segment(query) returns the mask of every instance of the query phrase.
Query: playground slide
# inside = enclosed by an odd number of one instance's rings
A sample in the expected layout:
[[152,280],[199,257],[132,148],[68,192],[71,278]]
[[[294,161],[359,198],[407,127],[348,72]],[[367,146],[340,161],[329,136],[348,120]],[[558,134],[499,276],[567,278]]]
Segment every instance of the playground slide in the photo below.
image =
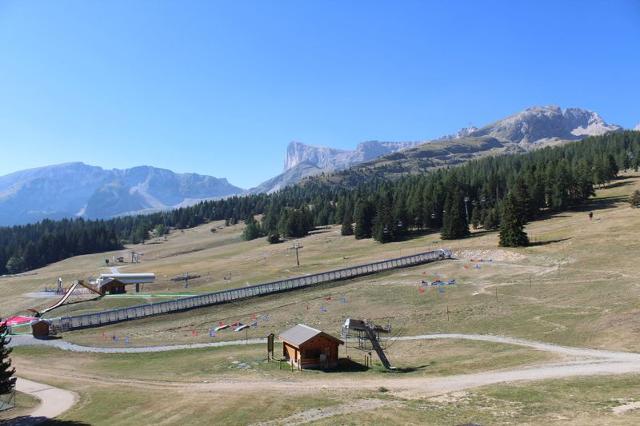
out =
[[50,306],[39,312],[40,314],[41,315],[58,307],[65,303],[67,299],[71,296],[78,284],[78,282],[75,282],[67,291],[55,304]]
[[386,369],[390,369],[391,367],[390,363],[380,344],[372,327],[366,325],[364,328],[368,338],[371,342],[373,347],[377,354],[380,360],[383,364]]
[[54,304],[50,306],[39,312],[32,310],[31,311],[37,312],[39,316],[43,314],[59,307],[66,302],[73,293],[75,289],[78,285],[82,286],[96,293],[101,296],[103,296],[99,292],[89,286],[85,284],[81,281],[76,281],[66,292],[61,299],[60,299]]

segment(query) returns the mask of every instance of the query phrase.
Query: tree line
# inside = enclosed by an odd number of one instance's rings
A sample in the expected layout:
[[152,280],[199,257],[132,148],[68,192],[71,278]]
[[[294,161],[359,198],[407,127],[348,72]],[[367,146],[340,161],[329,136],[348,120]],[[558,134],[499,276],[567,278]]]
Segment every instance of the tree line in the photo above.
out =
[[585,202],[594,192],[594,187],[604,185],[616,177],[620,170],[640,168],[640,132],[627,131],[589,138],[562,146],[545,148],[524,154],[489,157],[471,161],[459,166],[439,169],[391,180],[379,174],[368,175],[356,170],[340,172],[343,179],[336,183],[324,178],[312,178],[272,194],[259,194],[202,202],[193,206],[146,215],[129,216],[100,221],[76,220],[44,221],[37,224],[0,228],[0,273],[15,273],[35,268],[72,256],[122,248],[122,244],[143,242],[152,234],[193,227],[215,220],[226,220],[229,224],[244,220],[246,225],[243,236],[247,240],[266,236],[270,242],[302,237],[316,227],[340,223],[342,235],[353,235],[355,239],[372,238],[382,243],[404,239],[416,233],[439,230],[444,239],[465,238],[469,233],[469,227],[500,231],[500,244],[507,246],[527,245],[528,241],[523,226],[546,211],[563,211]]

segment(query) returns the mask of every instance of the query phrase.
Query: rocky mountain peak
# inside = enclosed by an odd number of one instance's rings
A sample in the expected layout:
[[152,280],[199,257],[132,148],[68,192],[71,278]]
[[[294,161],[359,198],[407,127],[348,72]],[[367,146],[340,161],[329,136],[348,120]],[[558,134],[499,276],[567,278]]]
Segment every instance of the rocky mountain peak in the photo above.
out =
[[323,169],[329,169],[333,168],[334,158],[346,152],[338,149],[326,147],[309,145],[297,141],[293,141],[288,144],[285,158],[284,167],[284,172],[302,163],[307,162]]
[[577,108],[568,108],[564,110],[557,106],[536,106],[528,108],[520,112],[470,133],[471,136],[490,136],[506,141],[519,144],[531,144],[551,139],[562,140],[576,140],[587,136],[600,135],[612,131],[618,131],[623,130],[621,126],[606,123],[599,114],[585,109]]

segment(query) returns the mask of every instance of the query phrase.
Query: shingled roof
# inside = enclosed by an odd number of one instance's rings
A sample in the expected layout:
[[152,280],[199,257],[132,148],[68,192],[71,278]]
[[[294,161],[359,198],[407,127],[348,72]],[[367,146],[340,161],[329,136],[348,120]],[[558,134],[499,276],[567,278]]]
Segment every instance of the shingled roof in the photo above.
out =
[[279,339],[298,347],[320,334],[341,344],[345,343],[342,340],[316,329],[303,324],[299,324],[287,330],[286,330],[279,335]]

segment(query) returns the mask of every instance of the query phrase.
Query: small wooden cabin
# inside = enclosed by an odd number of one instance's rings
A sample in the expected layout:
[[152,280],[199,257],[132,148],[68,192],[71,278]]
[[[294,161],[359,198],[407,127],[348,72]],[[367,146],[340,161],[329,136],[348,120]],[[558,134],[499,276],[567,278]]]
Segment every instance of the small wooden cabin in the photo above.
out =
[[313,368],[332,369],[337,367],[338,363],[338,351],[339,345],[343,344],[343,341],[326,333],[303,324],[299,324],[279,334],[279,338],[283,343],[283,355],[286,360],[299,368]]
[[96,284],[101,294],[119,294],[126,293],[126,285],[135,284],[136,286],[136,292],[139,292],[139,284],[152,283],[155,281],[155,274],[151,273],[110,273],[108,274],[101,274],[96,281]]
[[125,284],[117,280],[113,280],[108,283],[104,285],[100,286],[100,291],[103,295],[108,293],[111,294],[122,294],[126,293]]
[[35,338],[42,339],[46,339],[50,334],[50,322],[46,320],[39,320],[31,324],[32,334]]

